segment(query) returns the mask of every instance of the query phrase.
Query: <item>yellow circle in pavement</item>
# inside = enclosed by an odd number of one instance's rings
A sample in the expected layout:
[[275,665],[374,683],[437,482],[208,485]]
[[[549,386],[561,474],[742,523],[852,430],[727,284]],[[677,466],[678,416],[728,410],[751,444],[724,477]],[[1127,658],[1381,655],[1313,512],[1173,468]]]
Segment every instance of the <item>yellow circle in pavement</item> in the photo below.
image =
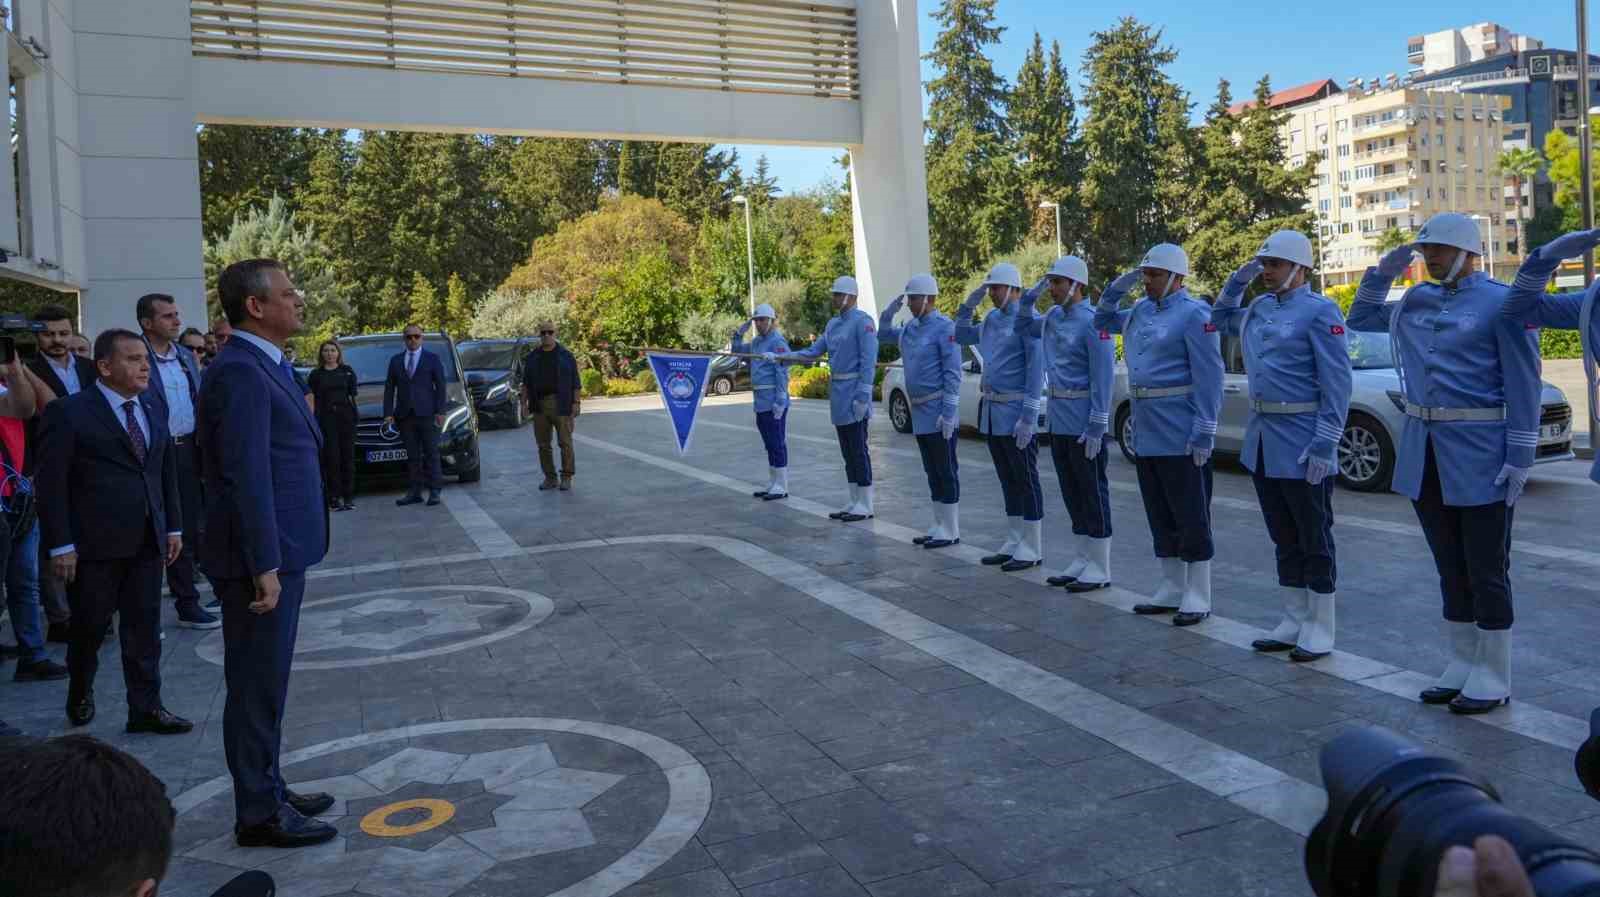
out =
[[[391,838],[404,837],[428,831],[446,823],[455,815],[456,808],[448,801],[436,799],[413,799],[389,804],[371,811],[361,820],[360,829],[368,835]],[[387,820],[400,813],[409,810],[424,810],[428,814],[419,821],[404,825],[390,825]]]

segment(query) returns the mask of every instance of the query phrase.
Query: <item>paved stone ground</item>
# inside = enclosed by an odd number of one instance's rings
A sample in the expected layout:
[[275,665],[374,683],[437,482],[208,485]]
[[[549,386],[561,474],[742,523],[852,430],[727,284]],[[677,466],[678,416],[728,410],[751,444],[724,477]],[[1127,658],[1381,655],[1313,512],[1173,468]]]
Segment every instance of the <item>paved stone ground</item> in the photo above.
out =
[[[342,836],[327,847],[288,853],[230,847],[231,803],[221,747],[220,636],[169,628],[163,668],[167,706],[199,723],[191,736],[124,736],[115,644],[107,645],[98,686],[101,715],[89,731],[136,754],[169,784],[180,811],[177,856],[164,895],[203,895],[242,868],[269,868],[284,895],[819,897],[969,895],[1304,895],[1303,837],[1321,809],[1317,748],[1354,725],[1385,724],[1486,773],[1513,808],[1586,844],[1600,845],[1600,808],[1577,788],[1570,756],[1600,695],[1591,646],[1597,642],[1593,492],[1577,463],[1541,468],[1518,514],[1516,704],[1487,718],[1465,719],[1414,703],[1414,687],[1441,668],[1434,575],[1410,508],[1401,498],[1338,493],[1341,655],[1308,668],[1252,654],[1246,645],[1277,619],[1271,555],[1247,477],[1226,465],[1217,475],[1216,617],[1189,631],[1125,612],[1158,579],[1129,465],[1113,459],[1116,587],[1087,600],[1041,586],[1043,574],[1009,578],[974,562],[1004,534],[998,489],[982,443],[963,440],[963,547],[931,554],[908,544],[927,522],[926,485],[911,440],[873,422],[879,519],[845,526],[824,518],[845,496],[826,405],[800,402],[791,416],[791,501],[763,505],[748,494],[766,470],[746,399],[708,403],[689,457],[677,458],[656,402],[590,403],[580,421],[576,491],[540,494],[531,431],[484,433],[485,481],[448,490],[446,507],[395,509],[389,492],[361,496],[357,512],[335,515],[335,549],[310,583],[286,732],[286,776],[341,798],[331,815]],[[38,735],[63,731],[64,684],[2,683],[3,716]],[[1047,475],[1047,565],[1066,517]]]

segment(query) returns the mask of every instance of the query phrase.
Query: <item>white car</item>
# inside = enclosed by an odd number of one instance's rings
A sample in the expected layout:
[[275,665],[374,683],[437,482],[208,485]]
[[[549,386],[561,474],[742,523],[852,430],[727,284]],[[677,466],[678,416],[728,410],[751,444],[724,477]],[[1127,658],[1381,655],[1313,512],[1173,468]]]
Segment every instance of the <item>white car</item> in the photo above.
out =
[[[963,370],[959,409],[959,421],[962,428],[976,429],[978,425],[982,357],[976,346],[962,346]],[[891,423],[898,432],[909,434],[912,430],[911,405],[909,395],[905,387],[903,367],[898,362],[886,369],[881,386],[881,393]],[[1046,430],[1048,394],[1041,393],[1041,409],[1037,429],[1042,442],[1049,442]]]

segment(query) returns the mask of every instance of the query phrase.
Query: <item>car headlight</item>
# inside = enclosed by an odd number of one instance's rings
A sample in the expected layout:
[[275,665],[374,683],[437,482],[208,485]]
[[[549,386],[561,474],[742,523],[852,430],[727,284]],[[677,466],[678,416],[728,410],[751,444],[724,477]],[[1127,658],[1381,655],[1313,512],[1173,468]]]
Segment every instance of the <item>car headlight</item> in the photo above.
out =
[[510,386],[509,381],[503,381],[489,389],[485,395],[485,401],[494,400],[510,393]]
[[463,428],[470,420],[471,410],[469,406],[463,405],[446,415],[441,429],[447,433]]
[[1406,408],[1406,403],[1403,394],[1397,390],[1387,390],[1386,394],[1398,411],[1404,413]]

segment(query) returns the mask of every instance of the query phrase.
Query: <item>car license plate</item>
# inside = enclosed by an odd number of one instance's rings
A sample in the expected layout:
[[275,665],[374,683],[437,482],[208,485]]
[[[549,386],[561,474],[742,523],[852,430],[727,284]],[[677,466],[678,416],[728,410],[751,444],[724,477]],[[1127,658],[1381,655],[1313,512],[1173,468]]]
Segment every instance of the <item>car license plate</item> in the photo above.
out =
[[370,463],[389,461],[400,461],[407,460],[408,456],[406,448],[396,449],[369,451],[366,456],[366,460]]
[[1540,438],[1546,440],[1557,439],[1565,435],[1568,429],[1568,424],[1564,423],[1557,423],[1555,424],[1545,425],[1541,426],[1540,434]]

